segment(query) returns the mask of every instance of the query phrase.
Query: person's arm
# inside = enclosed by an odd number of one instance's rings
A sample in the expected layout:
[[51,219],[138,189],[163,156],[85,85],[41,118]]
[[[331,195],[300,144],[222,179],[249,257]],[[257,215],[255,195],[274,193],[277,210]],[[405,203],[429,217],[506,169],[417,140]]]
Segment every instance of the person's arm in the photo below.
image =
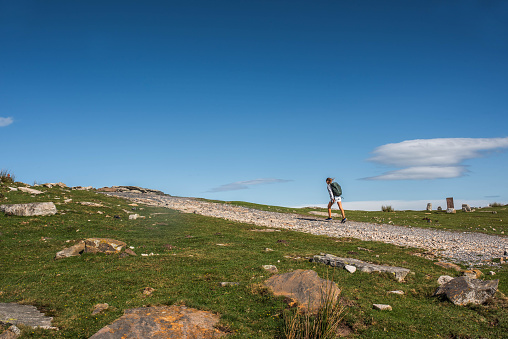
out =
[[333,192],[331,188],[331,185],[329,184],[328,183],[327,188],[330,196],[330,200],[334,200],[334,197]]

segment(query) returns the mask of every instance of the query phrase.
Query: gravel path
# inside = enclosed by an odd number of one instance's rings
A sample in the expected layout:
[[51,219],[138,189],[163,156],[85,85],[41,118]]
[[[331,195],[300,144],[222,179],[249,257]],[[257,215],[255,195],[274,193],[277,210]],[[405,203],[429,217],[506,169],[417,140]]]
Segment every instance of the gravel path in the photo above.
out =
[[225,204],[205,202],[190,198],[186,198],[132,193],[106,193],[111,195],[123,197],[136,202],[154,206],[165,207],[187,213],[192,213],[273,228],[281,228],[318,235],[324,235],[332,237],[351,237],[366,241],[379,241],[400,246],[406,246],[425,249],[446,258],[450,261],[474,264],[478,265],[493,258],[499,258],[504,256],[504,251],[508,249],[508,238],[471,232],[456,232],[422,228],[375,224],[350,221],[343,225],[338,221],[327,221],[309,216],[263,211]]

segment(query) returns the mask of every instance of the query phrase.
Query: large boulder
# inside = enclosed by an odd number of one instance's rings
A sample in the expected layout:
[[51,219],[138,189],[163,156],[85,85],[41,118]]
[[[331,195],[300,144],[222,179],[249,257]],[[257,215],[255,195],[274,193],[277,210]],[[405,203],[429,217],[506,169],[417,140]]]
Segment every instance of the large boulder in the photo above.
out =
[[124,315],[109,325],[106,326],[89,338],[92,339],[142,338],[146,339],[183,338],[202,338],[204,339],[222,337],[224,333],[214,327],[219,322],[219,316],[211,313],[181,306],[171,305],[173,306],[157,306],[129,309],[124,312]]
[[438,287],[434,295],[443,295],[456,305],[460,305],[461,306],[469,304],[481,304],[493,297],[497,290],[499,281],[498,279],[494,280],[486,281],[475,279],[466,276],[462,276],[452,280],[445,284]]
[[105,238],[89,238],[85,240],[85,253],[103,253],[110,254],[119,253],[126,245],[126,243],[121,241]]
[[277,296],[285,296],[297,301],[300,307],[311,312],[315,312],[320,307],[322,300],[328,296],[332,301],[336,300],[341,291],[334,282],[320,278],[316,272],[312,270],[303,270],[299,269],[292,272],[271,276],[264,284]]
[[6,215],[27,216],[42,216],[53,215],[57,213],[57,209],[53,202],[36,202],[38,203],[16,204],[4,205],[0,205],[0,211],[3,211]]

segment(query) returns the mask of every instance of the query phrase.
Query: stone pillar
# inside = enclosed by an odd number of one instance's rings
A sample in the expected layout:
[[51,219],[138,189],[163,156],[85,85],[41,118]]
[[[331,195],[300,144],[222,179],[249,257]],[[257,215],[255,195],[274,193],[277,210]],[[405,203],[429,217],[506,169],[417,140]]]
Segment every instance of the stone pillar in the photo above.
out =
[[448,197],[450,198],[446,198],[447,205],[447,209],[454,209],[454,204],[453,197]]
[[430,212],[431,210],[432,212],[432,203],[428,203],[427,206],[426,210]]

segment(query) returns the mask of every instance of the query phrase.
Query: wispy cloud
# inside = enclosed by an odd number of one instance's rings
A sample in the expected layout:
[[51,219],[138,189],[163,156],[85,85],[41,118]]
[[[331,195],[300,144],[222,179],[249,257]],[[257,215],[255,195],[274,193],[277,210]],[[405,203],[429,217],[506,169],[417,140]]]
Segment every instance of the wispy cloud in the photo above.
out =
[[0,117],[0,127],[4,127],[9,125],[13,123],[13,121],[14,121],[12,117],[6,117],[8,118]]
[[238,190],[246,189],[250,188],[250,186],[267,184],[280,183],[291,182],[292,180],[279,179],[271,178],[262,178],[260,179],[256,179],[252,180],[235,182],[222,185],[218,187],[212,189],[206,192],[220,192]]
[[503,138],[447,138],[427,139],[409,140],[397,143],[383,145],[373,150],[374,156],[367,160],[382,164],[405,168],[388,172],[378,176],[370,177],[364,179],[371,180],[415,180],[432,179],[453,178],[463,176],[467,171],[464,165],[460,165],[465,160],[483,156],[487,152],[502,148],[508,148],[508,137]]

